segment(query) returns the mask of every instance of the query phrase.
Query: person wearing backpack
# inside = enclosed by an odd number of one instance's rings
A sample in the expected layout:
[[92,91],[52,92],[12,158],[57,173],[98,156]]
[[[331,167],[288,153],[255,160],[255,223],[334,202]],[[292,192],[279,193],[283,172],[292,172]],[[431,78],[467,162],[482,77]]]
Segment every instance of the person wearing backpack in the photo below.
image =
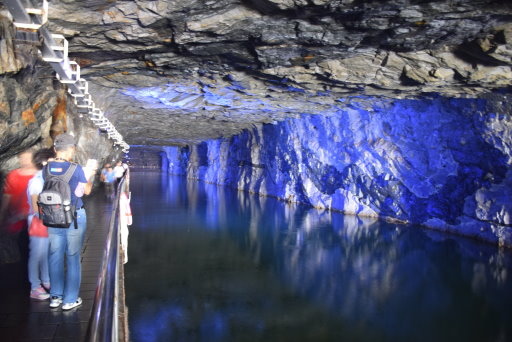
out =
[[39,194],[42,190],[44,182],[42,170],[49,160],[55,158],[55,153],[53,149],[49,148],[44,148],[37,151],[33,154],[32,162],[39,171],[34,176],[28,183],[27,194],[28,202],[30,209],[28,219],[29,250],[28,269],[28,278],[31,285],[30,298],[41,300],[45,300],[49,298],[50,281],[48,269],[48,229],[43,224],[39,217],[39,212],[37,203]]
[[[70,310],[82,304],[79,293],[81,278],[81,265],[80,260],[83,241],[87,223],[85,210],[83,206],[82,196],[90,194],[92,187],[92,179],[88,181],[81,166],[71,162],[75,153],[75,139],[71,134],[63,133],[55,138],[54,143],[56,158],[47,164],[43,170],[43,177],[45,181],[38,203],[41,218],[48,227],[49,243],[49,271],[51,287],[50,292],[50,308],[57,308],[62,304],[62,310]],[[70,191],[70,203],[63,203],[66,205],[55,205],[51,208],[52,203],[56,203],[60,200],[66,201],[66,197],[65,190]],[[62,188],[62,180],[68,181],[69,189]],[[63,207],[66,211],[64,218],[58,213]],[[48,224],[48,219],[58,223]],[[49,186],[54,186],[53,193]],[[69,227],[65,227],[69,222]],[[61,224],[63,219],[65,223]]]

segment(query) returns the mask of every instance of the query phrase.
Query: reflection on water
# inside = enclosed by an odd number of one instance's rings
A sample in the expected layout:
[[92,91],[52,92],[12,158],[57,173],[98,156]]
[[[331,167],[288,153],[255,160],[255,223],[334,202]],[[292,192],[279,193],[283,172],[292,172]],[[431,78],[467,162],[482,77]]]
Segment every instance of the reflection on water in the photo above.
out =
[[132,183],[132,201],[134,220],[130,235],[130,261],[126,266],[126,283],[131,337],[133,341],[256,341],[398,341],[512,341],[512,256],[510,252],[464,239],[411,227],[386,223],[297,206],[216,186],[155,173],[134,173]]

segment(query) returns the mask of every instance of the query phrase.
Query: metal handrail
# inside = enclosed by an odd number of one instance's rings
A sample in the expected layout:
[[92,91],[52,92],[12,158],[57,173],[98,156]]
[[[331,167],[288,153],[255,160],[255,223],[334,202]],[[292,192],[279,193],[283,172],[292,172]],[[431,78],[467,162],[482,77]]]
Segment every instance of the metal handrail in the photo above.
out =
[[99,276],[90,319],[86,335],[86,341],[118,341],[118,321],[119,303],[118,292],[119,288],[120,242],[119,217],[119,207],[120,195],[127,177],[123,177],[118,185],[115,199],[109,226],[109,230],[105,246],[103,259]]
[[12,15],[14,25],[18,28],[31,30],[29,32],[37,32],[42,41],[39,47],[44,61],[48,62],[56,72],[58,81],[67,85],[69,93],[74,97],[74,100],[79,112],[85,111],[91,120],[93,115],[98,116],[102,116],[110,125],[104,128],[107,132],[108,139],[114,139],[114,144],[120,146],[125,153],[129,151],[129,146],[108,119],[103,116],[103,112],[95,105],[90,93],[88,91],[88,84],[86,80],[80,76],[80,67],[75,61],[70,61],[67,55],[68,42],[64,36],[59,34],[52,34],[48,29],[46,23],[48,15],[48,7],[47,0],[43,1],[43,8],[34,8],[33,0],[4,0],[6,7]]

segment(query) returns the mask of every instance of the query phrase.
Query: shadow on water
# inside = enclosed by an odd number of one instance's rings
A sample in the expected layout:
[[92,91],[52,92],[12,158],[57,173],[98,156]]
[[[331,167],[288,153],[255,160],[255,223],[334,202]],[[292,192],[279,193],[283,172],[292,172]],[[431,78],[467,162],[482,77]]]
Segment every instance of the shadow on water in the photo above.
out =
[[129,261],[125,270],[130,332],[132,341],[416,341],[511,341],[512,332],[512,253],[470,240],[412,227],[342,215],[289,204],[225,188],[156,173],[134,173],[131,186],[134,221],[130,234]]

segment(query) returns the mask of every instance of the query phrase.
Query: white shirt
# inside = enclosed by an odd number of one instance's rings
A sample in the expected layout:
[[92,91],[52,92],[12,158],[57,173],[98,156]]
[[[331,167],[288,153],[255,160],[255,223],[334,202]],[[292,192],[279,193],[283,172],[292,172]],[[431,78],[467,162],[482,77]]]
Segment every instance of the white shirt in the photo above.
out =
[[113,171],[114,171],[116,178],[121,178],[123,176],[125,169],[121,166],[115,166]]
[[44,183],[43,175],[42,170],[40,170],[29,180],[27,190],[27,195],[28,203],[30,207],[30,213],[32,214],[36,212],[35,208],[32,207],[32,204],[31,195],[39,195],[42,191]]

